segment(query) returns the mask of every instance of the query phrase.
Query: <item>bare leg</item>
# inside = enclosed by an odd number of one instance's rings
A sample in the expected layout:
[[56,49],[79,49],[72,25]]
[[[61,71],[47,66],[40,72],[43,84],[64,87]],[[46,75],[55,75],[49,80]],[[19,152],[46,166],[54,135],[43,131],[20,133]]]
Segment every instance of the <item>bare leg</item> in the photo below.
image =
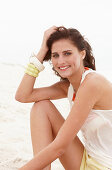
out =
[[[51,101],[47,100],[45,100],[35,103],[31,111],[31,132],[33,149],[34,155],[38,153],[39,151],[45,147],[55,139],[59,130],[63,124],[65,120],[63,117]],[[81,163],[84,149],[84,147],[83,145],[77,136],[76,136],[64,154],[59,157],[59,159],[63,166],[66,170],[79,170],[80,168]],[[43,169],[46,170],[50,170],[51,168],[51,166],[50,165]]]
[[[42,110],[42,107],[40,109],[40,101],[39,103],[35,103],[32,108],[31,113],[31,131],[32,143],[34,156],[41,150],[47,146],[47,145],[53,141],[52,128],[49,120],[47,115],[43,110],[44,109],[45,111],[44,107]],[[51,165],[48,165],[47,167],[42,170],[51,170]],[[46,110],[47,112],[47,107]]]

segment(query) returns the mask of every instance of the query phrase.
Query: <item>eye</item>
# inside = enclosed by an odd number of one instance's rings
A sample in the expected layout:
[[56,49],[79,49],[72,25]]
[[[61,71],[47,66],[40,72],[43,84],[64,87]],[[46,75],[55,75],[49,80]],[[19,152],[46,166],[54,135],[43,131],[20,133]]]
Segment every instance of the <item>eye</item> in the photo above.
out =
[[52,54],[51,57],[56,58],[60,55],[57,54]]
[[65,52],[64,55],[69,56],[67,55],[71,55],[71,52]]

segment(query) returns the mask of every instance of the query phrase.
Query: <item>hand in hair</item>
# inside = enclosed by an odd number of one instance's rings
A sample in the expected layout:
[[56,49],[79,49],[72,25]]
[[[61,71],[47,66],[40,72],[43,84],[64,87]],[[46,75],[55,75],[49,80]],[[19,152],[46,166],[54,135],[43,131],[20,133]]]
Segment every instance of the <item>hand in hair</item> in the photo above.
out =
[[36,56],[38,60],[39,58],[40,62],[44,62],[43,61],[49,49],[48,48],[47,43],[46,43],[52,33],[53,34],[57,29],[57,27],[55,26],[53,26],[51,27],[44,32],[43,40],[41,46],[40,50]]
[[57,27],[55,26],[53,26],[51,27],[44,32],[44,35],[42,44],[41,48],[46,48],[48,50],[47,44],[46,43],[51,34],[53,34],[57,29]]

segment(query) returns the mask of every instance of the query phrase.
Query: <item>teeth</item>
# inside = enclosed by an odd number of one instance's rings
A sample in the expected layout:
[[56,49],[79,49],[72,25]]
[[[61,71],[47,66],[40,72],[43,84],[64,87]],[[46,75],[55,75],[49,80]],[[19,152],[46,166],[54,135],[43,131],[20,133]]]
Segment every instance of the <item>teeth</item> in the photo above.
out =
[[67,67],[61,67],[59,68],[63,70],[69,68],[69,66],[65,66]]

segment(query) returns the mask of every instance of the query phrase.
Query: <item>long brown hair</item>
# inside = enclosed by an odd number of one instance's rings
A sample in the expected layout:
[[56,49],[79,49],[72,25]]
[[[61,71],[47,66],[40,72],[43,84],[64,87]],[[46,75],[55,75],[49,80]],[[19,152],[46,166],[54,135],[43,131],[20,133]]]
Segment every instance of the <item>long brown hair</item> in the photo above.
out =
[[[63,39],[68,39],[77,47],[79,51],[85,50],[86,51],[86,55],[83,61],[84,67],[88,67],[94,70],[96,70],[95,61],[95,59],[93,55],[91,46],[90,45],[87,41],[88,40],[85,40],[84,36],[82,36],[80,32],[76,29],[72,28],[68,28],[68,29],[64,27],[57,27],[57,29],[54,33],[50,35],[49,39],[47,41],[47,45],[49,50],[48,51],[44,59],[44,61],[47,61],[51,59],[51,52],[52,44],[58,40]],[[55,71],[56,75],[60,76],[57,72],[53,69]]]

